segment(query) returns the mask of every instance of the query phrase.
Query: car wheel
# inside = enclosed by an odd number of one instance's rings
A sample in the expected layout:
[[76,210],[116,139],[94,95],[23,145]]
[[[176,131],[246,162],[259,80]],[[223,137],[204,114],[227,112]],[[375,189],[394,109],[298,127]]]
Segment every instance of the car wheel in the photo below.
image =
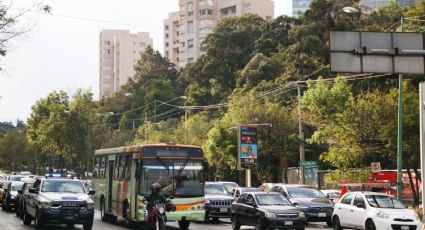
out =
[[343,230],[342,225],[341,227],[340,221],[338,217],[339,216],[334,216],[333,219],[332,223],[333,227],[334,230]]
[[376,230],[375,224],[374,224],[373,220],[369,219],[366,221],[365,228],[367,230]]
[[91,230],[93,226],[93,220],[88,222],[84,224],[83,225],[83,229],[86,230]]
[[219,218],[217,217],[213,217],[212,220],[213,223],[219,223]]
[[189,228],[190,222],[185,220],[183,221],[178,221],[179,226],[181,230],[187,230]]
[[332,221],[333,220],[330,220],[326,221],[326,223],[328,227],[332,227],[333,226]]
[[265,228],[262,221],[260,217],[258,217],[256,221],[255,229],[258,230],[265,230]]
[[67,224],[66,227],[68,229],[73,229],[74,228],[74,224]]
[[23,224],[26,225],[30,225],[32,220],[28,213],[27,213],[25,209],[23,212]]
[[232,217],[231,219],[232,227],[233,230],[239,230],[241,226],[241,225],[237,219],[236,217]]
[[43,222],[42,217],[41,219],[41,215],[37,209],[35,216],[35,225],[36,229],[42,229],[44,225]]
[[104,222],[108,221],[107,220],[106,214],[105,211],[105,207],[106,209],[104,199],[101,199],[100,204],[101,220]]

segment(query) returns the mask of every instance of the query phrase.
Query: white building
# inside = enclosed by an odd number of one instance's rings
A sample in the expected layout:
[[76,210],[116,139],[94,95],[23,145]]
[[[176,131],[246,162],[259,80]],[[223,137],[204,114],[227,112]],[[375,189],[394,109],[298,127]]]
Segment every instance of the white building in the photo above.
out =
[[266,19],[274,19],[274,1],[270,0],[179,0],[180,10],[176,12],[170,13],[168,19],[164,20],[164,55],[169,58],[171,62],[175,64],[179,67],[183,67],[186,64],[194,61],[206,51],[206,47],[202,45],[202,42],[209,33],[212,32],[216,24],[221,18],[231,16],[241,16],[248,13],[255,13]]
[[135,73],[134,66],[147,46],[153,46],[153,40],[147,32],[140,32],[136,34],[130,34],[130,31],[126,30],[101,30],[99,38],[99,94],[100,98],[111,95],[113,92],[118,91],[120,87],[128,82],[128,79],[133,77]]

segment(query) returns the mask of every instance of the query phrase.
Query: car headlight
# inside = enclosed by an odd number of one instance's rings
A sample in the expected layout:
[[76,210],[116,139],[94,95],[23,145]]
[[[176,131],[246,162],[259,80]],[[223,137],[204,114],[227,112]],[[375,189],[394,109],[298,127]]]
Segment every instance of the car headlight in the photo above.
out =
[[383,211],[377,211],[376,216],[377,214],[377,217],[384,219],[388,219],[389,217],[389,215]]
[[209,205],[210,204],[210,200],[205,199],[204,203],[205,205]]
[[16,196],[12,195],[11,194],[10,199],[16,199]]
[[50,202],[38,202],[38,208],[42,209],[46,209],[50,208]]
[[303,212],[299,212],[299,217],[301,218],[305,218],[305,213]]
[[276,214],[271,212],[266,212],[265,215],[265,217],[270,218],[276,218]]
[[93,203],[87,203],[87,209],[94,209],[95,208],[95,204]]

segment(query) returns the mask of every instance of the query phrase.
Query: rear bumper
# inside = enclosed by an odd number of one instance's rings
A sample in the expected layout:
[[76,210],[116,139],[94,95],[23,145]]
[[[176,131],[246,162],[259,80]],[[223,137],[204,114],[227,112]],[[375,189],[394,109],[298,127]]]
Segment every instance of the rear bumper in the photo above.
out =
[[82,224],[92,222],[94,218],[94,210],[81,211],[63,210],[41,209],[40,212],[41,218],[43,222],[44,223],[49,224],[49,223],[53,224],[57,223],[58,224],[66,223],[73,224]]

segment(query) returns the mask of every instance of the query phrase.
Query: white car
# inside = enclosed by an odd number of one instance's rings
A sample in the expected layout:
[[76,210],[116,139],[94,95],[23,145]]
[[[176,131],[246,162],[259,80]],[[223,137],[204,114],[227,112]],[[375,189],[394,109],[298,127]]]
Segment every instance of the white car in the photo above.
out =
[[407,230],[414,230],[421,229],[421,223],[417,214],[412,210],[407,209],[402,203],[392,196],[384,193],[364,192],[349,192],[343,196],[335,206],[332,218],[334,229],[350,228],[372,230],[390,230],[394,229]]

